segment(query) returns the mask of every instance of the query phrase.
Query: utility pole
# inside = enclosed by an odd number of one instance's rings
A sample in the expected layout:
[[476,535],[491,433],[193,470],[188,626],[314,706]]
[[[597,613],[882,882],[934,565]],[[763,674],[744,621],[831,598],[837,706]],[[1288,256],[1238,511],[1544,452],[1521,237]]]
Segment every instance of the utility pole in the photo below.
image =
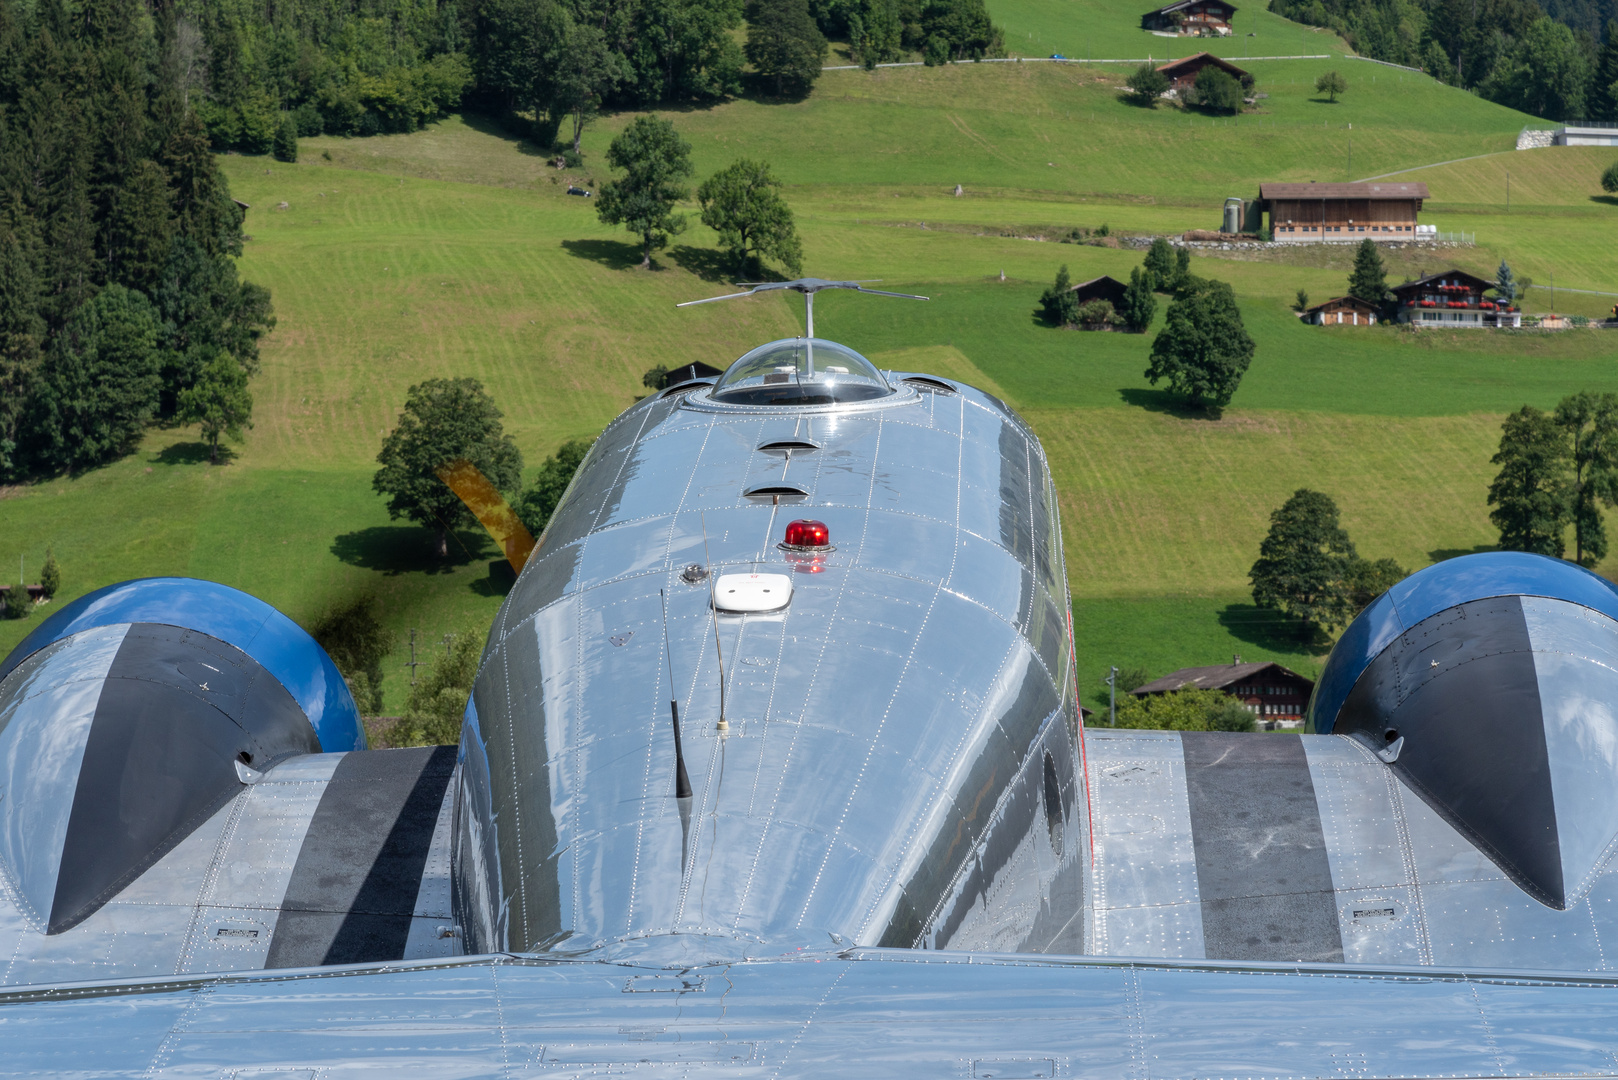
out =
[[1109,688],[1109,726],[1116,727],[1116,687],[1115,682],[1119,669],[1115,666],[1111,666],[1109,675],[1105,681]]
[[417,632],[416,628],[411,628],[409,640],[410,654],[410,661],[403,666],[409,667],[412,673],[410,679],[412,687],[416,685],[416,669],[419,663],[416,657],[416,638]]
[[1351,183],[1352,177],[1353,172],[1352,165],[1352,138],[1349,136],[1348,143],[1348,178]]
[[1506,212],[1509,213],[1510,207],[1510,179],[1509,168],[1506,172]]
[[441,639],[440,644],[444,645],[446,649],[446,658],[451,657],[451,645],[454,639],[457,635],[453,633],[446,633]]

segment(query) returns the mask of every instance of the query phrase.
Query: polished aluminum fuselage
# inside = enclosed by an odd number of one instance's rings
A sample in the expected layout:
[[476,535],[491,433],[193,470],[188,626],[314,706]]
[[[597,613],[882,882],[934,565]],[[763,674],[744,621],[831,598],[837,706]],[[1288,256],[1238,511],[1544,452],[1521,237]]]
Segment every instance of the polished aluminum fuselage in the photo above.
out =
[[[724,407],[703,388],[649,398],[621,415],[600,437],[495,621],[467,715],[456,842],[456,905],[469,951],[494,949],[738,955],[847,944],[1083,952],[1086,827],[1062,549],[1054,489],[1039,442],[1004,404],[978,391],[936,392],[904,386],[885,401],[816,408]],[[684,571],[691,563],[717,574],[752,570],[791,574],[795,594],[782,612],[716,616],[707,579]],[[813,557],[779,549],[787,521],[802,516],[825,521],[835,550]],[[670,699],[678,702],[693,798],[677,801]],[[726,731],[719,731],[722,667]],[[818,448],[760,449],[784,441]]]

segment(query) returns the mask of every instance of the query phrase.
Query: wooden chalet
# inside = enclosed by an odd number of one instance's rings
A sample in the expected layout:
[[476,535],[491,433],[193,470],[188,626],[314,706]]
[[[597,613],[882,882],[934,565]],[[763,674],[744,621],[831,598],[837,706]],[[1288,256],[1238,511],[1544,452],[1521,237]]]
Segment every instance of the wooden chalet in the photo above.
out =
[[1200,52],[1182,59],[1161,65],[1156,69],[1168,78],[1172,90],[1183,91],[1192,85],[1200,71],[1209,66],[1215,66],[1225,71],[1246,87],[1251,77],[1250,73],[1230,62],[1206,52]]
[[1303,322],[1315,325],[1374,325],[1378,320],[1378,306],[1354,296],[1342,296],[1306,309],[1301,315]]
[[1501,305],[1484,295],[1495,283],[1458,270],[1453,269],[1390,288],[1397,298],[1398,321],[1422,327],[1470,328],[1521,327],[1521,309]]
[[1104,300],[1111,303],[1115,309],[1121,308],[1127,284],[1103,274],[1103,276],[1071,286],[1070,291],[1074,293],[1078,303],[1082,304],[1095,300]]
[[1159,695],[1187,689],[1220,690],[1242,702],[1262,722],[1301,720],[1314,687],[1313,681],[1272,662],[1242,663],[1238,655],[1230,665],[1184,668],[1135,689],[1130,693],[1138,697]]
[[1425,183],[1309,183],[1261,183],[1258,210],[1270,214],[1270,231],[1275,242],[1358,242],[1366,238],[1392,241],[1416,238],[1419,211],[1429,194]]
[[1183,35],[1209,33],[1225,36],[1232,34],[1231,24],[1237,8],[1221,0],[1179,0],[1143,15],[1141,21],[1142,28],[1150,31],[1179,33]]

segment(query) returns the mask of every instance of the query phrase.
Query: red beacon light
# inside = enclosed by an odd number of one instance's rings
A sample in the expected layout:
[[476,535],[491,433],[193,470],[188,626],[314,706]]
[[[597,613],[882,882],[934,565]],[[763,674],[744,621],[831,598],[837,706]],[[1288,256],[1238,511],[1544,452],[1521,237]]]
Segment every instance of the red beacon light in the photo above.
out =
[[787,526],[783,546],[788,549],[805,551],[830,550],[831,546],[828,527],[821,521],[810,519],[799,519],[790,522]]

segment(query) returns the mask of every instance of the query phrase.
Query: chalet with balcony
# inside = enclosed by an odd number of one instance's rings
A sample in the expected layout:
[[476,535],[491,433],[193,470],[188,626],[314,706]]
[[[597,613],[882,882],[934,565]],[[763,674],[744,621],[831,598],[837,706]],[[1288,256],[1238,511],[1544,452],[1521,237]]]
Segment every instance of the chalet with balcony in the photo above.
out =
[[1376,241],[1410,241],[1416,239],[1419,213],[1429,193],[1425,183],[1262,183],[1257,211],[1270,215],[1270,231],[1275,242],[1314,243]]
[[1192,85],[1200,71],[1209,66],[1219,67],[1245,87],[1252,85],[1252,75],[1234,64],[1206,52],[1199,52],[1183,59],[1160,65],[1157,70],[1168,78],[1172,90],[1182,92]]
[[1501,304],[1484,295],[1495,283],[1464,272],[1453,269],[1392,287],[1392,291],[1397,298],[1398,320],[1420,327],[1449,328],[1521,327],[1521,309]]
[[1141,28],[1151,31],[1177,33],[1183,35],[1208,35],[1229,36],[1232,32],[1232,23],[1236,8],[1222,0],[1176,0],[1178,1],[1142,15]]
[[1358,297],[1342,296],[1308,308],[1301,315],[1302,322],[1314,325],[1374,325],[1378,319],[1378,307]]
[[1314,687],[1313,681],[1272,662],[1243,663],[1237,655],[1231,665],[1184,668],[1130,691],[1138,698],[1189,689],[1220,690],[1242,702],[1255,716],[1261,726],[1294,726],[1302,720]]

